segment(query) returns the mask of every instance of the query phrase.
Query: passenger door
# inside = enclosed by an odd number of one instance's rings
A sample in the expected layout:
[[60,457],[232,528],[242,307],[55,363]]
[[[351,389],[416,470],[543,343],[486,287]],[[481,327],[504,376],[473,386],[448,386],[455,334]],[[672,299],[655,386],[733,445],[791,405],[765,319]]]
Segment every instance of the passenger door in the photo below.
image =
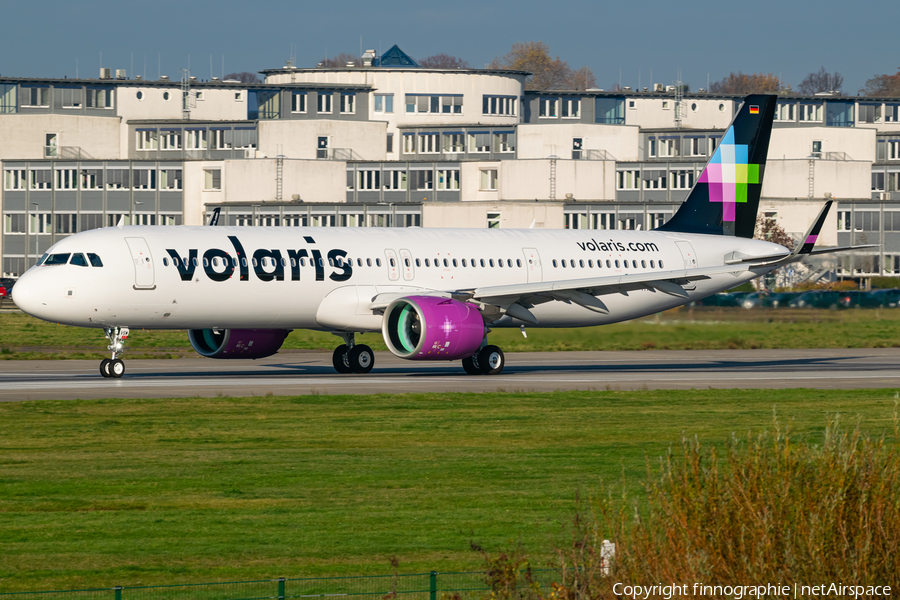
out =
[[385,249],[386,265],[388,271],[389,281],[397,281],[399,278],[399,266],[396,252],[392,249]]
[[135,272],[135,278],[134,289],[155,289],[155,281],[154,268],[151,254],[148,246],[144,238],[134,237],[124,238],[130,250]]
[[400,251],[401,267],[404,280],[409,281],[413,280],[415,275],[413,263],[413,259],[409,250],[405,249],[401,249]]

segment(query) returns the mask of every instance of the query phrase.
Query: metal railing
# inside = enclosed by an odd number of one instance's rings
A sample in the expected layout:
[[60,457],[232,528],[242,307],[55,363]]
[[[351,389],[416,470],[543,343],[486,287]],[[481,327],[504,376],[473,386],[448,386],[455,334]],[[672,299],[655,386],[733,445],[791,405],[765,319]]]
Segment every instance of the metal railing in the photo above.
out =
[[[379,600],[384,598],[400,600],[439,600],[447,594],[467,600],[485,596],[489,589],[484,572],[456,572],[442,573],[433,571],[428,573],[375,576],[313,578],[285,578],[249,581],[173,585],[100,588],[75,590],[0,593],[0,599],[7,600],[246,600],[351,597]],[[556,569],[531,570],[533,580],[545,588],[558,579],[560,571]]]

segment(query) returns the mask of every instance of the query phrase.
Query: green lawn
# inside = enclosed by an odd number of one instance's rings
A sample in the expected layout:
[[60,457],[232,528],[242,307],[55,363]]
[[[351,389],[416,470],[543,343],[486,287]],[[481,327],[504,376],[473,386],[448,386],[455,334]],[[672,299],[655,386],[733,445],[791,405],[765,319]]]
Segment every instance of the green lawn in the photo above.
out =
[[[748,311],[740,308],[672,310],[661,315],[619,324],[581,329],[527,329],[527,339],[517,330],[499,329],[492,332],[490,340],[507,351],[606,350],[758,348],[900,347],[900,309],[830,311],[789,309]],[[100,359],[106,356],[106,340],[100,330],[75,328],[44,322],[21,313],[0,313],[0,360],[80,358]],[[127,358],[176,358],[193,354],[184,331],[151,331],[133,330],[127,344]],[[332,349],[341,342],[332,334],[302,330],[291,332],[284,345],[285,349]],[[357,338],[377,350],[386,350],[380,334],[366,334]]]
[[481,558],[468,548],[473,540],[492,552],[519,543],[533,556],[548,558],[554,543],[565,536],[577,493],[639,491],[647,465],[686,435],[714,444],[771,425],[774,406],[783,425],[792,422],[799,439],[819,440],[828,415],[840,412],[848,425],[861,418],[863,432],[879,435],[890,429],[895,390],[834,391],[804,390],[681,391],[325,396],[4,403],[0,407],[0,591],[79,588],[345,574],[387,574],[389,557],[398,556],[401,572],[465,570],[481,567]]

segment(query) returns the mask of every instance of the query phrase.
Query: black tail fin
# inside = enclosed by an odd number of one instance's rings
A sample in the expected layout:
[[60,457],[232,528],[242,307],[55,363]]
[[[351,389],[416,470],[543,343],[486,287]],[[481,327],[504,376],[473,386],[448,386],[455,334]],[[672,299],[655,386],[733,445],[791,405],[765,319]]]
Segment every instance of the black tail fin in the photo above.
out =
[[726,235],[753,238],[769,142],[776,106],[777,95],[752,95],[747,97],[685,201],[673,217],[658,229],[664,231]]

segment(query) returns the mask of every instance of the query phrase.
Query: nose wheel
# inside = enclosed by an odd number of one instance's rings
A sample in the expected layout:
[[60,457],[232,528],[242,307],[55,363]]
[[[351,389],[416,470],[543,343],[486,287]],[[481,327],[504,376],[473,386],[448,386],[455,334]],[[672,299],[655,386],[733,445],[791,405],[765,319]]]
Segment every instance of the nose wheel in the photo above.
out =
[[354,334],[335,333],[344,339],[346,343],[341,345],[336,348],[333,354],[333,365],[336,371],[341,374],[358,373],[367,373],[371,371],[374,366],[374,353],[369,346],[360,344],[360,345],[355,344]]
[[124,327],[122,328],[116,327],[114,328],[107,328],[104,330],[107,338],[110,342],[108,349],[113,355],[110,359],[103,359],[100,364],[100,373],[105,378],[121,378],[125,371],[125,366],[123,361],[119,357],[124,351],[124,343],[129,334],[129,329]]

